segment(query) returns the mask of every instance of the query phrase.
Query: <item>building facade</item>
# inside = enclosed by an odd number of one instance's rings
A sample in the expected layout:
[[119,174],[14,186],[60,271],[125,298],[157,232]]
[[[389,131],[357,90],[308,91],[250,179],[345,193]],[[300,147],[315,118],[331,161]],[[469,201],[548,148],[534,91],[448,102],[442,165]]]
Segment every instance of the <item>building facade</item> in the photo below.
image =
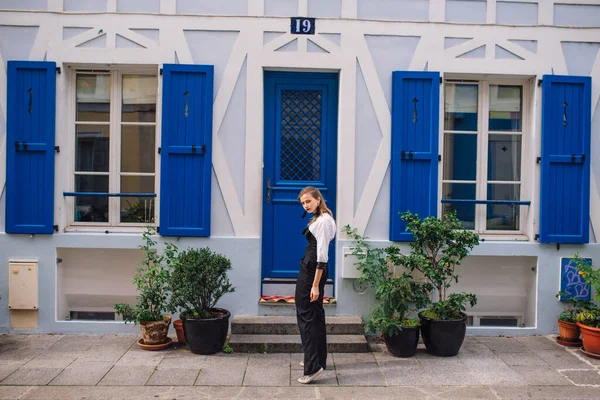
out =
[[339,232],[331,250],[327,294],[337,300],[326,308],[329,315],[366,315],[373,303],[372,293],[357,285],[351,242],[340,229],[347,224],[366,235],[376,247],[396,243],[406,252],[408,238],[397,212],[408,210],[424,215],[439,215],[454,209],[464,226],[485,238],[460,268],[461,280],[452,289],[477,293],[480,303],[470,311],[469,335],[547,334],[556,330],[556,318],[563,306],[555,297],[562,285],[572,285],[584,297],[585,289],[568,269],[568,259],[578,252],[583,257],[600,260],[596,234],[600,228],[599,151],[600,117],[600,2],[595,0],[221,0],[0,0],[0,207],[0,293],[0,332],[132,332],[138,329],[115,320],[112,304],[136,300],[131,278],[139,264],[143,224],[152,220],[159,229],[159,249],[169,240],[180,248],[208,246],[232,259],[230,278],[237,291],[224,297],[219,304],[236,315],[292,314],[293,308],[260,304],[261,294],[290,294],[304,245],[302,210],[297,201],[298,190],[309,184],[321,188],[336,218]]

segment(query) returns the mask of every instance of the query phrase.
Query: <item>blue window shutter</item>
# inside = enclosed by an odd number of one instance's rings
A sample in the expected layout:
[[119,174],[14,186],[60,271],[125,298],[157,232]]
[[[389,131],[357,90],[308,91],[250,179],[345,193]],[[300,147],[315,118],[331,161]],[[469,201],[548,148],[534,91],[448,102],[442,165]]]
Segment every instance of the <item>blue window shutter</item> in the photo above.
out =
[[424,217],[437,215],[438,169],[439,105],[439,94],[440,76],[438,72],[394,71],[393,82],[391,160],[390,241],[412,241],[412,234],[406,231],[406,224],[401,219],[398,212],[410,211]]
[[40,234],[53,234],[54,216],[54,161],[56,86],[56,63],[49,62],[8,61],[7,104],[6,224],[5,229],[7,233]]
[[591,77],[544,75],[542,82],[542,144],[541,167],[540,226],[540,242],[549,243],[589,243],[590,157],[591,111]]
[[210,215],[212,160],[212,145],[213,83],[214,67],[204,65],[164,64],[163,70],[162,132],[161,149],[160,227],[160,234],[166,236],[210,236]]

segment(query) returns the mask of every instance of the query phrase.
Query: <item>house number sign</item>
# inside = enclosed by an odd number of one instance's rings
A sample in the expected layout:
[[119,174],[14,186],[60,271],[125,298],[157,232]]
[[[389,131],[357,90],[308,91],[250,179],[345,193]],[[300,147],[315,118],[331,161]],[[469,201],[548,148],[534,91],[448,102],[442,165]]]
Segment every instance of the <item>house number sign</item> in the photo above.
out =
[[291,26],[290,33],[295,34],[314,35],[315,31],[315,18],[293,17],[291,19]]

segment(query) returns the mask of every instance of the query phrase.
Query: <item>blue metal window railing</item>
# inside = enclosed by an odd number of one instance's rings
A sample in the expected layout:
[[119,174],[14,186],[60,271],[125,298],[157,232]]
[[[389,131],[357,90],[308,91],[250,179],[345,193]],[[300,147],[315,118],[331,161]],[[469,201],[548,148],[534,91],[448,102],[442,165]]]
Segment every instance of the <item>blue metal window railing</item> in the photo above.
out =
[[157,197],[157,193],[116,193],[94,192],[63,192],[63,196],[75,197],[79,196],[102,197]]
[[504,204],[508,205],[512,204],[517,205],[522,205],[531,206],[531,201],[506,200],[482,200],[460,199],[442,199],[440,203],[454,203],[477,204]]

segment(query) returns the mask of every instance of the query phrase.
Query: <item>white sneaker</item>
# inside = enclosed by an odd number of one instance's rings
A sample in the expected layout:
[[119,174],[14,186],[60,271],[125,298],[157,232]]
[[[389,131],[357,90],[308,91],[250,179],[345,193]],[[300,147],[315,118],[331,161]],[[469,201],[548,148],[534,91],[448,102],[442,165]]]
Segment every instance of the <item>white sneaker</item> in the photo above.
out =
[[323,372],[323,368],[320,368],[319,370],[314,373],[310,375],[305,375],[299,378],[298,377],[298,382],[300,382],[302,384],[307,384],[314,380],[317,377]]
[[302,367],[304,367],[304,362],[302,361],[298,364]]

